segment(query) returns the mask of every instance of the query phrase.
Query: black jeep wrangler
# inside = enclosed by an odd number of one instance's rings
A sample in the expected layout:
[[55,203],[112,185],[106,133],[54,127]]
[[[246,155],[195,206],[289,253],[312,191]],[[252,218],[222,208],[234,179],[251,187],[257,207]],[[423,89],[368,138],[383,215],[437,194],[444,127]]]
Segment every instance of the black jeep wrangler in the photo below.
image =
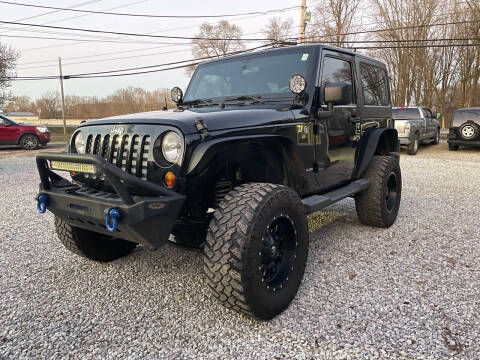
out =
[[[201,64],[196,69],[184,95],[179,88],[172,89],[172,97],[178,105],[177,109],[121,116],[84,123],[74,132],[67,153],[41,153],[36,158],[41,181],[37,206],[40,213],[49,210],[55,215],[56,231],[61,242],[73,253],[98,261],[110,261],[130,253],[139,244],[158,247],[169,240],[180,246],[203,249],[206,279],[216,298],[226,306],[261,319],[269,319],[286,309],[296,293],[302,279],[307,259],[309,236],[306,215],[347,197],[354,197],[358,216],[364,224],[388,228],[396,219],[401,199],[401,174],[399,164],[399,142],[392,118],[388,78],[384,63],[341,49],[319,45],[288,47],[227,57]],[[58,171],[70,172],[71,180],[60,176]]]

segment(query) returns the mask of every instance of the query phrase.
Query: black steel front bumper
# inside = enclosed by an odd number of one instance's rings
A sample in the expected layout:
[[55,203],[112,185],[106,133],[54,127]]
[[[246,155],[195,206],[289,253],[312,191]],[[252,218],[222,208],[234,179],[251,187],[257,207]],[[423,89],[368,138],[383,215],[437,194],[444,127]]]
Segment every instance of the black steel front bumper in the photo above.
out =
[[[54,214],[73,226],[138,243],[159,247],[165,243],[169,236],[185,199],[184,196],[154,183],[143,180],[124,171],[96,155],[85,155],[62,153],[40,153],[35,157],[41,181],[38,197],[42,194],[47,195],[46,208]],[[58,161],[94,165],[97,172],[111,185],[115,192],[113,193],[82,187],[72,183],[51,170],[48,161]],[[120,214],[115,231],[109,231],[106,226],[106,214],[111,209],[117,209]],[[128,192],[127,187],[137,189],[148,196],[133,196]]]

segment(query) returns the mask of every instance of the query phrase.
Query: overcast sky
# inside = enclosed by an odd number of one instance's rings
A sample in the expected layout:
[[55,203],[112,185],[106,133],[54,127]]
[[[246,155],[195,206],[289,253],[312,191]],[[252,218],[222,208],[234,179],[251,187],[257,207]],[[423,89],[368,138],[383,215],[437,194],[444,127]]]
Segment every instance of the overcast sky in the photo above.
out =
[[[21,53],[17,67],[17,76],[31,76],[58,75],[58,57],[62,56],[64,75],[152,65],[193,58],[188,40],[179,40],[123,37],[112,35],[100,35],[68,31],[0,24],[0,41],[10,45]],[[66,11],[53,12],[47,9],[36,9],[0,3],[0,20],[69,27],[136,33],[151,33],[158,35],[193,36],[198,30],[199,25],[204,22],[215,22],[219,20],[214,18],[202,19],[172,19],[138,18],[77,13]],[[27,0],[17,0],[22,3],[89,10],[170,15],[205,15],[242,13],[285,8],[300,5],[300,0],[245,0],[241,1],[199,0],[164,1],[154,0],[66,0],[62,1],[46,0],[39,1]],[[112,78],[65,80],[65,94],[100,96],[109,95],[119,88],[130,86],[140,87],[150,90],[157,88],[170,88],[176,85],[185,88],[189,80],[182,69],[164,72]],[[299,21],[299,8],[273,15],[254,15],[225,18],[243,28],[244,37],[262,37],[261,31],[270,17],[277,16],[284,18],[293,17],[296,25]],[[47,91],[59,91],[59,80],[43,80],[41,81],[13,81],[12,92],[16,95],[26,95],[35,98]],[[89,42],[82,42],[6,37],[4,35],[89,39]],[[94,38],[98,39],[129,42],[125,43],[92,42]],[[139,55],[143,56],[126,59],[111,59]],[[247,47],[255,46],[259,43],[246,43]],[[162,42],[174,43],[170,45],[158,44]],[[157,53],[174,52],[167,54]]]

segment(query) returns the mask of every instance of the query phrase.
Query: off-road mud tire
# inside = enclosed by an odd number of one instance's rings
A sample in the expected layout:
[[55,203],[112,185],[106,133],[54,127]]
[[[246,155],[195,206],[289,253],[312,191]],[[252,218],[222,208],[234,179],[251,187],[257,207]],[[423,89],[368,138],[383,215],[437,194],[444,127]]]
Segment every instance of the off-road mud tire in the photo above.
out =
[[[296,294],[303,277],[308,253],[308,226],[304,207],[297,193],[289,187],[265,183],[248,183],[235,188],[226,195],[215,212],[210,224],[205,245],[204,270],[208,284],[212,290],[214,297],[227,307],[265,321],[272,318],[286,309]],[[292,269],[288,266],[288,273],[281,286],[268,287],[262,272],[261,250],[269,228],[278,219],[289,221],[295,231],[295,236],[293,242],[295,255],[291,257]]]
[[71,226],[61,219],[55,216],[55,228],[58,238],[65,248],[78,255],[95,261],[104,262],[108,262],[127,255],[135,248],[138,244],[121,239],[110,237],[83,229]]
[[[370,186],[364,191],[354,196],[358,216],[361,222],[367,225],[386,228],[391,226],[395,221],[398,214],[401,198],[402,181],[401,180],[401,172],[398,158],[390,156],[374,156],[370,164],[363,177],[370,181]],[[389,190],[392,186],[392,178],[395,183],[393,186],[395,194]],[[386,195],[395,196],[394,202],[391,202],[392,198]]]

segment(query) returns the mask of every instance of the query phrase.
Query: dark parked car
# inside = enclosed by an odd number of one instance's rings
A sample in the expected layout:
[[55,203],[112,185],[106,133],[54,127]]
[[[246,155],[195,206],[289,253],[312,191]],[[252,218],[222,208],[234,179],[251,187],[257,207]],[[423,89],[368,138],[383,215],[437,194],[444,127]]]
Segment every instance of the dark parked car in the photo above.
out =
[[50,140],[50,133],[46,126],[40,125],[20,124],[12,120],[1,114],[0,115],[0,145],[18,145],[27,150],[32,150],[37,148],[41,145],[46,145]]
[[480,147],[480,107],[473,107],[454,110],[452,117],[451,126],[449,131],[448,140],[449,149],[453,151],[458,150],[459,146],[476,147]]
[[[113,117],[81,124],[72,136],[68,153],[46,153],[36,156],[41,182],[37,206],[41,213],[47,209],[55,214],[55,228],[61,242],[73,253],[98,261],[109,261],[130,253],[138,243],[157,247],[166,243],[171,233],[177,246],[203,249],[205,277],[215,297],[226,306],[261,319],[269,319],[286,309],[295,295],[302,279],[307,259],[309,240],[306,215],[347,197],[354,197],[359,220],[369,226],[390,227],[397,217],[402,191],[397,131],[393,127],[388,79],[385,64],[347,50],[312,44],[227,57],[201,64],[195,70],[184,97],[181,88],[172,88],[172,97],[179,109]],[[55,170],[69,171],[74,181],[61,177]]]
[[437,116],[433,114],[431,110],[425,107],[419,106],[412,107],[396,107],[392,108],[392,114],[395,121],[395,127],[398,132],[400,144],[407,147],[407,154],[414,155],[418,152],[419,144],[424,143],[438,144],[440,139],[440,125],[437,119]]

